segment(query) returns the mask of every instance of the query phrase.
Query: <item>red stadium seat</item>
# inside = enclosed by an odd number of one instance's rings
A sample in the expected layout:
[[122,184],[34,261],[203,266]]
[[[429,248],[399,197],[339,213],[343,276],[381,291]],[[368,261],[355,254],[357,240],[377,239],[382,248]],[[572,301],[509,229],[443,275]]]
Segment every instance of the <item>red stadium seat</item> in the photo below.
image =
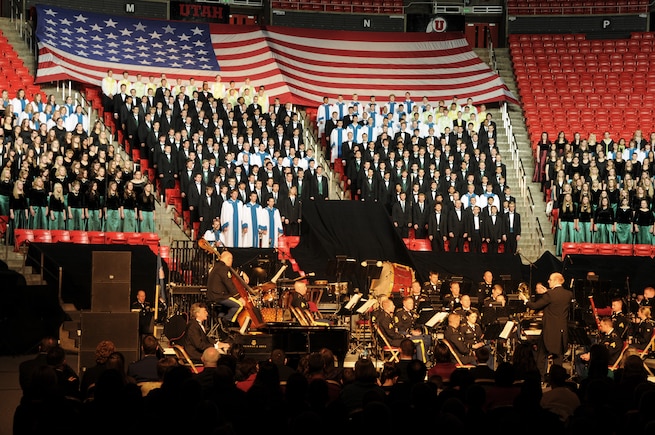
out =
[[616,245],[609,243],[600,243],[602,244],[598,244],[598,254],[601,255],[615,255],[616,251],[615,246],[616,248]]
[[127,234],[123,232],[106,232],[105,235],[105,244],[128,244],[128,241]]
[[71,242],[71,232],[67,230],[53,230],[51,231],[52,235],[52,241],[53,243],[64,242]]
[[28,244],[36,239],[35,238],[34,231],[30,229],[14,229],[14,252],[18,252],[22,244]]
[[580,246],[580,254],[589,255],[594,255],[598,254],[598,245],[594,243],[581,243]]
[[615,246],[615,251],[616,255],[627,256],[633,256],[634,252],[634,246],[631,244],[618,244],[616,245]]
[[151,247],[151,248],[156,255],[158,251],[158,247],[160,246],[160,239],[159,234],[152,232],[154,233],[141,233],[143,239],[143,243]]
[[88,232],[84,231],[71,231],[70,234],[70,240],[72,243],[83,244],[89,244],[90,242]]
[[53,241],[52,234],[51,230],[46,230],[42,229],[40,230],[34,230],[34,242],[41,243],[52,243]]
[[428,239],[413,239],[410,241],[410,245],[409,249],[415,251],[432,251],[431,241]]
[[125,233],[127,240],[127,244],[139,246],[144,244],[144,238],[142,233],[136,232],[128,232],[126,233]]
[[170,246],[162,245],[160,245],[158,251],[159,255],[161,256],[162,260],[166,262],[170,270],[171,265],[170,250]]
[[100,231],[87,231],[88,235],[90,244],[105,244],[106,242],[106,237],[104,232]]
[[634,245],[634,249],[633,251],[635,256],[648,256],[652,257],[653,255],[653,245],[643,244],[636,244]]
[[568,255],[574,254],[578,254],[581,252],[580,247],[581,249],[580,244],[572,242],[566,242],[562,244],[562,258],[564,258]]

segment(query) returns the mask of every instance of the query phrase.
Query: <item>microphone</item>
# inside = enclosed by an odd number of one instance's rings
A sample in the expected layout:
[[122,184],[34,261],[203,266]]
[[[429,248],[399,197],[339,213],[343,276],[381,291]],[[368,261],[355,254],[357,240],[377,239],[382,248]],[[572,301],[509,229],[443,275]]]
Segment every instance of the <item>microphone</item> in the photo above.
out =
[[305,274],[305,277],[311,277],[315,276],[315,272],[312,272]]

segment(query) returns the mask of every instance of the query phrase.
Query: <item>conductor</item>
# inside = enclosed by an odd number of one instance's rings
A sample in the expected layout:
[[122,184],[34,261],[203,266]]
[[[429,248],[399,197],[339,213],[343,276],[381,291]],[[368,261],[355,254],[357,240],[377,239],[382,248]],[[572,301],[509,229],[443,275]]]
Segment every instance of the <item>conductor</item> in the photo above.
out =
[[548,280],[549,289],[538,283],[535,293],[543,295],[537,301],[530,301],[522,292],[520,296],[528,308],[537,311],[543,310],[543,328],[537,351],[537,361],[542,378],[547,372],[547,360],[551,355],[553,364],[562,364],[562,357],[568,346],[568,321],[570,305],[573,295],[571,291],[566,289],[562,286],[565,280],[561,273],[552,273]]
[[[234,272],[232,268],[233,254],[224,249],[210,271],[207,283],[207,302],[219,304],[227,309],[227,313],[218,316],[224,321],[224,327],[235,326],[238,314],[243,309],[243,304],[238,291],[232,279]],[[246,274],[242,275],[245,282],[249,282]]]

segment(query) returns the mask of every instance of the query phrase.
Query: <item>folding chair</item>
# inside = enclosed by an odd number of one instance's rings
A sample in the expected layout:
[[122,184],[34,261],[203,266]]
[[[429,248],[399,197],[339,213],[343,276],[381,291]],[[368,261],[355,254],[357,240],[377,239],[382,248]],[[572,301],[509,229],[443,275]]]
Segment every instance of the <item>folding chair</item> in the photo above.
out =
[[[655,331],[654,331],[649,342],[645,348],[639,353],[640,359],[645,360],[647,358],[651,351],[655,350]],[[646,363],[644,361],[644,366],[650,376],[655,376]]]
[[177,358],[181,361],[184,366],[188,366],[194,374],[198,374],[199,370],[193,362],[186,351],[185,351],[184,347],[178,344],[173,344],[173,348],[176,354]]
[[375,325],[376,337],[380,337],[384,345],[379,347],[381,351],[383,360],[386,362],[399,362],[400,347],[392,346],[382,332],[378,325]]
[[440,340],[447,346],[451,354],[455,359],[457,368],[471,368],[475,367],[474,365],[466,364],[464,364],[461,360],[459,356],[448,340],[444,339]]
[[621,352],[614,364],[608,366],[608,370],[614,371],[619,367],[620,363],[622,360],[625,353],[629,346],[629,342],[625,341],[622,348]]

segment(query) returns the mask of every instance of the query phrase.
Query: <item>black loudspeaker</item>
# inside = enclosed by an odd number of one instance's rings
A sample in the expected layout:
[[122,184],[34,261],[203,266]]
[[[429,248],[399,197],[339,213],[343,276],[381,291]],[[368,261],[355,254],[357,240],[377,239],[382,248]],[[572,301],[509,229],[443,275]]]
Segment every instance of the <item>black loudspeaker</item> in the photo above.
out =
[[78,373],[82,373],[87,367],[95,366],[95,350],[98,343],[104,340],[108,340],[114,343],[116,351],[121,352],[125,358],[126,365],[139,359],[140,346],[139,339],[139,313],[105,313],[83,312],[80,314],[81,330]]
[[92,268],[91,311],[96,312],[100,312],[125,313],[130,311],[131,285],[131,252],[93,251]]
[[121,282],[131,283],[131,251],[92,251],[92,283]]
[[130,300],[131,292],[130,283],[92,283],[92,302],[91,311],[101,313],[125,313],[130,311]]

